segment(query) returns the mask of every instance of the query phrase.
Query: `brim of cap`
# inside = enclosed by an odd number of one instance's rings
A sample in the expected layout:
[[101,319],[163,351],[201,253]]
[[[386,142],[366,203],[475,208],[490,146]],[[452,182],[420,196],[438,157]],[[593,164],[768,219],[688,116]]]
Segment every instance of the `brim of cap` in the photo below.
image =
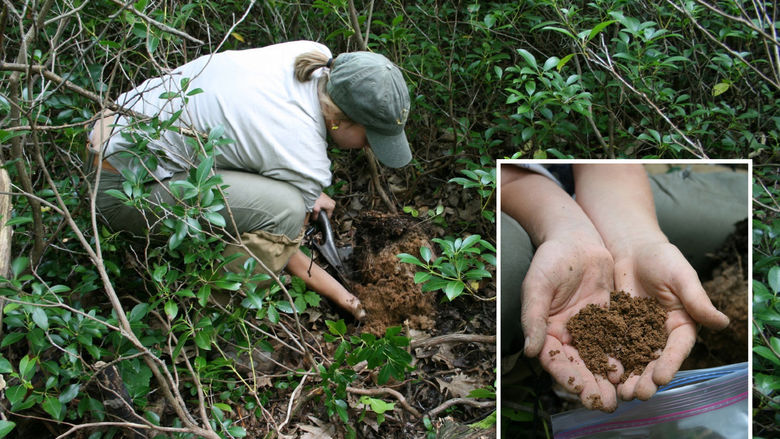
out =
[[393,168],[399,168],[408,164],[411,160],[412,156],[408,142],[403,130],[399,134],[393,135],[385,135],[377,133],[367,129],[366,135],[372,150],[380,162],[384,165]]

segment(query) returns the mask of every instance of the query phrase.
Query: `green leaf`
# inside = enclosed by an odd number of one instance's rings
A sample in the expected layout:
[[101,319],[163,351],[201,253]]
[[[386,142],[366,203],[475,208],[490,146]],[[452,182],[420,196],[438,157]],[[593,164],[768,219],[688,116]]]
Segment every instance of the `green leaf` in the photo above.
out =
[[170,188],[172,193],[178,198],[182,200],[188,200],[193,198],[197,196],[199,192],[197,188],[191,183],[187,181],[183,180],[178,180],[170,183]]
[[239,290],[241,286],[241,282],[236,282],[225,280],[219,280],[214,282],[214,286],[222,290],[235,291]]
[[401,262],[416,265],[422,267],[426,266],[417,258],[416,257],[406,253],[402,253],[395,256],[401,260]]
[[776,294],[780,293],[780,266],[774,266],[769,270],[768,277],[768,282],[771,289]]
[[347,409],[347,403],[340,399],[334,401],[335,410],[341,419],[344,424],[348,424],[349,420]]
[[587,39],[587,43],[600,33],[608,26],[616,22],[616,20],[611,20],[604,22],[600,23],[593,28],[590,33]]
[[194,339],[195,342],[198,347],[204,350],[211,350],[211,331],[203,329],[196,332]]
[[168,270],[168,266],[166,265],[161,265],[156,267],[152,274],[152,276],[153,280],[159,283],[161,283]]
[[382,414],[386,412],[395,408],[394,403],[389,403],[377,398],[373,398],[365,395],[360,397],[360,403],[369,406],[372,411],[378,414]]
[[530,52],[526,50],[521,48],[522,49],[517,49],[517,53],[521,56],[523,57],[527,64],[533,68],[534,70],[538,70],[538,66],[535,58]]
[[46,313],[43,308],[37,307],[33,307],[31,315],[33,320],[36,325],[45,331],[47,331],[49,327],[49,322],[48,317]]
[[207,220],[210,223],[215,225],[219,227],[226,227],[226,221],[224,217],[220,214],[216,212],[207,211],[202,214],[203,218]]
[[472,398],[478,398],[495,399],[496,395],[495,391],[490,389],[482,388],[478,388],[480,389],[475,389],[470,392],[468,396]]
[[347,330],[346,325],[343,319],[337,321],[326,320],[325,323],[329,330],[332,334],[341,336],[345,335]]
[[416,272],[414,277],[414,281],[416,284],[425,282],[430,279],[433,275],[431,273],[427,272]]
[[213,160],[210,156],[201,161],[197,168],[196,173],[196,181],[198,185],[201,185],[208,179],[210,171],[213,166]]
[[11,268],[14,278],[19,277],[20,274],[28,267],[29,263],[29,258],[25,257],[16,257],[11,264]]
[[780,339],[777,337],[772,337],[770,340],[770,345],[772,349],[775,353],[776,352],[780,353]]
[[563,34],[573,39],[577,40],[578,38],[568,30],[559,27],[553,26],[546,26],[542,28],[545,30],[552,30]]
[[534,419],[533,410],[529,411],[522,411],[510,408],[502,408],[502,417],[518,422],[529,422]]
[[198,290],[197,294],[198,302],[201,306],[205,306],[206,305],[211,293],[211,286],[209,285],[204,285]]
[[713,97],[718,96],[726,92],[730,88],[730,84],[723,82],[713,85],[712,94]]
[[14,429],[16,424],[14,422],[5,420],[0,420],[0,438],[4,438],[5,437]]
[[461,295],[465,287],[464,282],[456,281],[452,281],[447,283],[446,288],[445,286],[444,291],[449,301],[451,301],[460,295]]
[[421,246],[420,250],[420,254],[424,261],[428,263],[431,261],[432,257],[432,253],[431,249],[425,246]]
[[758,373],[754,373],[754,380],[756,388],[763,394],[770,397],[772,393],[780,388],[780,377]]
[[571,53],[562,58],[558,61],[558,65],[555,67],[558,69],[559,73],[563,67],[564,66],[571,60],[574,55],[575,54]]
[[548,58],[545,62],[543,66],[543,71],[548,71],[555,67],[560,63],[560,59],[557,57],[553,56],[553,57]]
[[149,304],[145,303],[140,303],[135,306],[131,311],[128,316],[128,320],[132,323],[137,322],[141,320],[145,317],[148,312],[149,308]]
[[36,359],[26,355],[20,360],[19,367],[19,373],[22,379],[29,381],[33,376],[35,371],[36,365]]
[[41,405],[42,408],[56,420],[63,420],[65,412],[63,404],[56,398],[51,396],[48,396]]
[[16,217],[11,219],[7,221],[5,225],[9,227],[10,227],[23,224],[31,223],[33,220],[31,216],[22,216],[20,217]]
[[386,364],[380,371],[377,377],[377,384],[382,385],[386,384],[391,376],[392,372],[392,368],[391,368],[390,364]]
[[776,365],[780,367],[780,360],[768,347],[764,346],[753,346],[753,352],[758,355],[770,361]]
[[242,306],[249,309],[263,309],[263,296],[255,292],[248,293],[246,298],[242,300]]
[[177,318],[176,317],[178,313],[178,307],[177,305],[174,301],[170,300],[166,302],[164,306],[164,310],[167,316],[171,319]]
[[25,338],[25,333],[18,332],[14,332],[9,334],[5,336],[0,344],[0,348],[4,348],[21,340]]
[[466,249],[471,247],[482,239],[480,235],[471,235],[463,239],[460,249]]
[[11,403],[12,407],[18,404],[23,401],[27,393],[27,389],[22,385],[12,386],[7,388],[5,393],[8,400]]
[[0,355],[0,374],[7,373],[11,373],[13,372],[13,368],[10,362],[5,358]]
[[280,316],[275,306],[269,306],[267,311],[268,315],[267,316],[270,322],[274,324],[278,324]]
[[80,390],[80,384],[71,384],[59,395],[58,399],[62,404],[66,404],[73,400],[78,394]]
[[237,438],[242,438],[247,436],[247,433],[245,429],[239,426],[233,425],[234,426],[230,426],[227,430],[230,435]]

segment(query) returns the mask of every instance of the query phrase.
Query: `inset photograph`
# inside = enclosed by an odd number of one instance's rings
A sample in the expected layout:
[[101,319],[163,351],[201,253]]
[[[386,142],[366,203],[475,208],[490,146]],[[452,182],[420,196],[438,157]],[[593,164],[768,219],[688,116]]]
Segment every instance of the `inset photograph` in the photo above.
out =
[[748,288],[751,162],[747,160],[713,161],[555,161],[499,160],[498,169],[499,188],[498,251],[501,437],[548,437],[563,438],[628,436],[746,438],[750,427],[748,407],[749,385]]

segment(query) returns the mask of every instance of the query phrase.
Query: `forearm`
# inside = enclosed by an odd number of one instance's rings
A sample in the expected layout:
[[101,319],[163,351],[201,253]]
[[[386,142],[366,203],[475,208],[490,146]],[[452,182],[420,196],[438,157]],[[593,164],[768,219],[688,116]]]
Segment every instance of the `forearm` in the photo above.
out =
[[289,260],[287,266],[287,271],[291,274],[301,278],[306,283],[307,287],[325,297],[344,309],[350,312],[358,318],[362,317],[360,314],[362,311],[359,300],[347,290],[339,282],[302,252],[299,249]]
[[638,242],[650,242],[667,241],[658,225],[652,193],[648,177],[642,165],[628,164],[581,164],[573,166],[576,194],[576,201],[594,224],[611,253],[616,256],[629,251],[631,246]]
[[549,178],[536,173],[509,165],[503,165],[501,175],[501,209],[517,221],[526,230],[535,246],[539,246],[544,242],[551,239],[583,239],[595,242],[601,242],[597,231],[581,208],[568,194]]

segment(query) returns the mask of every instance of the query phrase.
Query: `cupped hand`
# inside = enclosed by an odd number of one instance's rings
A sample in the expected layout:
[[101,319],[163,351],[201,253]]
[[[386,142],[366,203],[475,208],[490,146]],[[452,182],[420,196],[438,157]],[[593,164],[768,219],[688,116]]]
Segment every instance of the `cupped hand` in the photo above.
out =
[[572,338],[566,327],[567,321],[588,304],[603,306],[609,303],[613,279],[613,258],[602,243],[579,239],[575,235],[569,240],[547,240],[537,248],[523,283],[522,325],[525,336],[525,354],[531,357],[538,356],[542,367],[568,391],[578,395],[586,407],[609,411],[616,409],[617,399],[615,386],[623,372],[621,365],[612,359],[611,363],[616,366],[607,379],[595,375],[587,369],[578,352],[571,344]]
[[335,201],[330,197],[324,193],[322,193],[315,202],[312,211],[312,219],[316,220],[320,212],[321,211],[325,211],[328,217],[331,217],[336,205]]
[[655,297],[668,312],[665,326],[668,337],[666,345],[658,358],[650,362],[640,376],[632,375],[623,383],[619,385],[617,391],[621,398],[625,400],[636,398],[644,400],[649,399],[657,390],[658,386],[666,384],[670,381],[692,349],[696,339],[696,322],[715,330],[725,328],[729,323],[729,318],[715,308],[704,290],[695,271],[676,247],[665,240],[658,241],[629,246],[630,250],[621,255],[615,255],[615,288],[638,297]]

